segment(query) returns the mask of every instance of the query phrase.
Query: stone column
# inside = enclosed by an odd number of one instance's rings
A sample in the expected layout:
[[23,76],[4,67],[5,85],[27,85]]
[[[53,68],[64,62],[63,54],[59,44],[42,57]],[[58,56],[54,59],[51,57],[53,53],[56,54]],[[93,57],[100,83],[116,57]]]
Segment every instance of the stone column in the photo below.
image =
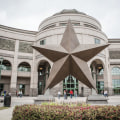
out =
[[97,75],[96,67],[95,69],[96,66],[94,64],[93,69],[93,80],[95,81],[95,85],[96,87],[97,78],[96,74]]
[[109,59],[108,54],[109,56],[108,49],[107,47],[106,52],[105,64],[104,73],[104,88],[108,90],[108,94],[111,95],[112,95],[112,82],[110,72],[111,74],[110,67],[110,63],[108,57]]
[[19,44],[19,40],[16,40],[15,46],[15,50],[13,64],[12,69],[11,82],[10,87],[10,91],[12,95],[16,95],[16,92],[17,88],[16,90],[17,80],[17,66],[18,68],[17,62],[18,56]]
[[38,94],[38,74],[36,62],[35,55],[35,51],[33,48],[33,59],[31,67],[31,74],[30,87],[30,96],[37,96]]

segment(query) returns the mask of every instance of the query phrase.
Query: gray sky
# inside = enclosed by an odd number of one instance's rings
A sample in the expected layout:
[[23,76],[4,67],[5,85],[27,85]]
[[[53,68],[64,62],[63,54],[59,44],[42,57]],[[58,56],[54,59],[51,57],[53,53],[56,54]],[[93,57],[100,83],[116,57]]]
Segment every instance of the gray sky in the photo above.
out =
[[101,23],[103,32],[105,32],[109,39],[110,38],[120,38],[120,0],[0,0],[0,24],[12,27],[29,30],[37,31],[38,29],[39,24],[46,18],[62,10],[63,9],[76,9],[81,12],[83,12],[93,17],[94,17]]

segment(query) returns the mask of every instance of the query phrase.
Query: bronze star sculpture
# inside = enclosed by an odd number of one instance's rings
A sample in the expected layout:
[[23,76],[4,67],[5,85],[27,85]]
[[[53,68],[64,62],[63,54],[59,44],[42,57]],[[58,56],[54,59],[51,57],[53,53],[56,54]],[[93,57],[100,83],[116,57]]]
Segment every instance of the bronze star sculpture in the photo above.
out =
[[71,23],[70,20],[69,20],[61,42],[60,45],[49,45],[31,46],[35,49],[49,59],[54,63],[51,70],[50,75],[47,81],[46,80],[46,85],[45,90],[53,87],[61,81],[65,79],[68,75],[72,75],[73,76],[84,84],[88,86],[89,88],[93,88],[96,89],[95,82],[92,78],[91,73],[87,64],[87,62],[101,51],[107,47],[109,45],[105,45],[85,44],[80,45],[78,40]]

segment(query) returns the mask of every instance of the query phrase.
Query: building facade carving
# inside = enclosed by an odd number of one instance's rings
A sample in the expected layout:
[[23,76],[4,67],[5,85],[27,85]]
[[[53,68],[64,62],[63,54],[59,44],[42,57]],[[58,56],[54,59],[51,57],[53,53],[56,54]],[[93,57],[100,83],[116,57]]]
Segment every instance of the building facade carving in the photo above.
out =
[[110,59],[120,59],[120,51],[109,51],[110,57]]
[[33,43],[21,42],[19,44],[19,52],[30,53],[34,52],[33,51],[32,46],[31,48],[32,44]]
[[15,49],[15,42],[16,41],[3,38],[0,38],[0,49],[11,51],[14,51]]

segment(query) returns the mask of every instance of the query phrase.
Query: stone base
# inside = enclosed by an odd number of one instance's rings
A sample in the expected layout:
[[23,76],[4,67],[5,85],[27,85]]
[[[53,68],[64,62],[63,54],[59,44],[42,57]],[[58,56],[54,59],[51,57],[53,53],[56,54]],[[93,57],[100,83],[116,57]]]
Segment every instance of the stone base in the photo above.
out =
[[44,102],[51,102],[55,101],[55,98],[52,96],[40,95],[34,100],[35,105],[36,104],[40,104]]
[[48,89],[45,93],[44,95],[39,95],[34,101],[35,104],[41,104],[43,102],[50,102],[53,101],[51,102],[55,101],[55,98],[51,95],[50,94],[50,90]]
[[87,101],[85,101],[89,104],[108,104],[108,98],[107,98],[102,95],[91,95],[87,97]]
[[30,88],[30,96],[37,96],[38,94],[38,88]]
[[11,96],[16,96],[16,88],[10,88],[10,92],[8,93],[11,93]]

